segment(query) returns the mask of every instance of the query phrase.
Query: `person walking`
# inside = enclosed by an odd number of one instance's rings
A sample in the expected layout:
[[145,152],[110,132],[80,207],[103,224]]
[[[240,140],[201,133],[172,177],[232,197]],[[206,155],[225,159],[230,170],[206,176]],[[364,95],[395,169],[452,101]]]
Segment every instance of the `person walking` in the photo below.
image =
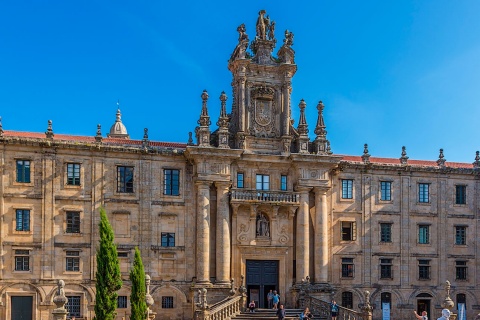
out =
[[428,320],[427,312],[426,311],[422,311],[421,315],[420,315],[414,310],[415,317],[419,320]]
[[339,310],[338,306],[335,300],[331,300],[333,301],[330,304],[331,312],[331,316],[332,320],[336,320],[338,314],[338,310]]
[[278,309],[276,313],[278,320],[282,320],[286,318],[286,310],[284,308],[283,304],[280,304]]
[[274,293],[272,300],[273,302],[273,309],[278,309],[278,306],[280,297],[278,293],[277,292],[277,291],[272,292]]
[[268,294],[267,293],[268,308],[271,309],[273,308],[273,299],[274,293],[273,295],[273,290],[270,290]]

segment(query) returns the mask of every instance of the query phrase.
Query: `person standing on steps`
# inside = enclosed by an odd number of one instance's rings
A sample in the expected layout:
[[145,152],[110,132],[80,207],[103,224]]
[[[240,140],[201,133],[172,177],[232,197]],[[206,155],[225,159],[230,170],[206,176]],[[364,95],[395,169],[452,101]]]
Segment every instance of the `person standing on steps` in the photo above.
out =
[[283,304],[280,304],[278,309],[276,313],[278,319],[281,320],[285,319],[286,317],[286,310],[284,308]]
[[270,290],[268,294],[267,293],[268,308],[271,309],[272,309],[273,305],[273,299],[274,293],[273,295],[273,290]]
[[256,301],[252,300],[249,305],[250,312],[255,312],[255,302]]
[[333,301],[330,304],[331,312],[331,316],[332,320],[336,320],[338,314],[338,310],[339,310],[338,306],[335,300],[331,300]]
[[422,311],[421,315],[417,315],[419,314],[414,310],[415,317],[419,320],[428,320],[427,312],[426,311]]
[[275,311],[278,307],[280,297],[278,293],[277,292],[277,291],[272,292],[274,293],[272,300],[273,304],[273,309],[275,309]]

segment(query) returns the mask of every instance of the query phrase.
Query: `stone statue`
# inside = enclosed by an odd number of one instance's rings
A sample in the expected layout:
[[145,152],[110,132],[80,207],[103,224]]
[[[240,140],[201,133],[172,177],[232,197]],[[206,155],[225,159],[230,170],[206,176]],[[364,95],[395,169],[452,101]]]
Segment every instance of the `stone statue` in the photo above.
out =
[[269,222],[265,216],[266,215],[260,214],[259,214],[257,218],[257,236],[268,237],[270,236],[269,229]]
[[266,12],[265,10],[261,10],[259,13],[259,18],[258,16],[256,27],[257,37],[258,39],[265,40],[266,38],[266,29],[265,20],[264,16]]
[[275,23],[275,21],[272,21],[268,29],[269,29],[268,32],[268,36],[269,40],[274,40]]
[[248,41],[248,35],[246,33],[246,29],[245,24],[242,23],[241,25],[237,27],[237,31],[239,34],[239,42],[241,42],[245,40]]
[[284,46],[291,46],[293,45],[293,41],[294,35],[293,33],[287,30],[285,32],[285,39],[283,40],[284,42]]

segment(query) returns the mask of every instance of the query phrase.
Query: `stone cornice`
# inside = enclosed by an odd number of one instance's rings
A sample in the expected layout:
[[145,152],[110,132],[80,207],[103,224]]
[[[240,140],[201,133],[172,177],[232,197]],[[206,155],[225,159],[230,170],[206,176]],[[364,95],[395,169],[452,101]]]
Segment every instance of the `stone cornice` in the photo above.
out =
[[458,168],[445,166],[445,167],[434,166],[406,165],[399,164],[375,163],[376,164],[371,163],[365,164],[357,162],[341,160],[339,163],[339,169],[356,169],[364,171],[376,171],[380,170],[391,171],[395,171],[400,174],[400,173],[425,172],[429,173],[446,174],[452,173],[461,174],[469,174],[473,175],[480,176],[480,170],[472,168]]

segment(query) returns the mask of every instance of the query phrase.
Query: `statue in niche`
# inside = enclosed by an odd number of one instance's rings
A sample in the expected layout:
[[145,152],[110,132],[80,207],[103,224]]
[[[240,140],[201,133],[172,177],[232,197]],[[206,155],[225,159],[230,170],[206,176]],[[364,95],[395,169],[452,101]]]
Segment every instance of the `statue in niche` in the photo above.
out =
[[267,218],[264,214],[259,214],[257,215],[256,224],[256,236],[259,237],[269,237],[270,235],[269,226],[269,222]]

